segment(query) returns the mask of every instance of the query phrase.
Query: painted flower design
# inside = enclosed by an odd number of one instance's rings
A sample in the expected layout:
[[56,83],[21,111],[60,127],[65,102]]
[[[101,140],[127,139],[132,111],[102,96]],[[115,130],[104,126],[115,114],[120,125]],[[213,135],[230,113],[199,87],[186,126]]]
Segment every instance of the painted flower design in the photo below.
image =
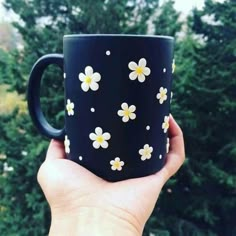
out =
[[133,71],[129,74],[130,81],[131,80],[136,80],[138,78],[139,83],[140,82],[144,82],[146,78],[146,76],[149,76],[151,72],[150,68],[146,67],[147,62],[145,58],[141,58],[138,63],[138,64],[133,61],[131,61],[128,65],[129,69]]
[[121,158],[117,157],[115,159],[110,161],[112,171],[113,170],[114,171],[119,170],[117,171],[121,171],[123,166],[124,166],[124,162],[119,159]]
[[69,116],[73,116],[74,114],[74,103],[69,100],[71,99],[67,99],[67,103],[66,108],[67,111]]
[[81,87],[84,92],[86,92],[90,89],[94,91],[98,90],[99,88],[99,84],[96,82],[99,82],[101,79],[101,75],[97,72],[94,73],[93,68],[91,66],[87,66],[85,69],[85,75],[84,73],[80,73],[79,76],[79,80],[82,82]]
[[66,153],[70,153],[70,139],[69,141],[67,134],[65,137],[64,143],[65,151]]
[[171,139],[167,138],[166,147],[166,153],[169,153],[170,144],[170,140]]
[[106,132],[104,134],[102,128],[98,127],[96,127],[95,132],[96,133],[90,133],[89,137],[93,142],[93,146],[96,150],[97,149],[101,147],[105,149],[109,146],[108,145],[107,139],[108,141],[111,137],[110,133]]
[[175,59],[173,59],[172,66],[172,73],[174,73],[176,68]]
[[164,133],[166,133],[169,127],[169,116],[165,116],[164,118],[164,122],[162,124],[162,128],[164,131]]
[[151,154],[153,151],[153,147],[152,147],[147,144],[145,144],[142,150],[141,148],[139,151],[140,156],[141,154],[141,160],[143,161],[147,159],[150,159],[151,158]]
[[118,116],[122,117],[122,121],[124,122],[128,122],[130,120],[128,119],[134,120],[136,118],[136,114],[134,113],[136,110],[136,106],[134,105],[128,106],[128,104],[126,103],[122,103],[121,106],[122,110],[118,110],[118,113],[117,111]]
[[167,100],[167,89],[162,87],[160,87],[159,92],[156,97],[159,101],[160,104],[164,104],[162,103]]

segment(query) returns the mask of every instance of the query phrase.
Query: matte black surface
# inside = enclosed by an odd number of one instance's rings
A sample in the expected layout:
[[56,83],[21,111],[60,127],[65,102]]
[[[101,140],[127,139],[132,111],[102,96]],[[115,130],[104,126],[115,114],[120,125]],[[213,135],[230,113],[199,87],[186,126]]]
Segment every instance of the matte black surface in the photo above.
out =
[[[115,181],[131,178],[145,176],[156,172],[161,169],[165,161],[167,132],[163,130],[162,125],[164,121],[164,117],[169,115],[172,74],[173,48],[173,41],[172,37],[112,36],[106,35],[80,36],[65,36],[63,40],[65,83],[65,108],[68,99],[74,104],[73,115],[69,115],[67,109],[65,109],[65,133],[70,143],[66,142],[68,158],[82,165],[104,179]],[[55,138],[55,130],[50,129],[42,116],[39,106],[38,89],[32,87],[40,85],[34,81],[39,81],[44,67],[39,67],[37,72],[32,71],[30,79],[28,100],[30,113],[36,126],[45,135]],[[91,66],[94,72],[100,73],[99,89],[93,92],[90,88],[86,93],[81,87],[82,82],[79,78],[79,73],[85,73],[86,66]],[[142,83],[137,80],[130,80],[129,75],[132,71],[127,65],[132,61],[138,64],[140,58],[146,58],[146,67],[150,68],[151,72]],[[101,127],[104,132],[109,132],[111,137],[108,141],[109,147],[95,149],[89,135],[95,132],[95,127]],[[123,103],[136,106],[136,118],[125,123],[117,113]],[[150,159],[142,160],[139,151],[146,144],[153,148]],[[167,99],[161,104],[156,97],[160,87],[167,88]],[[118,157],[125,163],[120,170],[112,170],[111,161]],[[57,131],[59,140],[64,131]],[[150,126],[149,131],[146,126]]]

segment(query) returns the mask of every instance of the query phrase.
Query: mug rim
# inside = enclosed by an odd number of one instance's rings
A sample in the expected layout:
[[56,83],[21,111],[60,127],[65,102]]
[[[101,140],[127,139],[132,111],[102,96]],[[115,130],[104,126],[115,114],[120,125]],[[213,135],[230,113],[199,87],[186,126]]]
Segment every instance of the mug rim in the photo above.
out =
[[148,35],[130,34],[67,34],[63,36],[64,39],[75,38],[103,38],[108,37],[119,38],[117,37],[126,38],[146,38],[161,39],[174,40],[174,37],[165,35]]

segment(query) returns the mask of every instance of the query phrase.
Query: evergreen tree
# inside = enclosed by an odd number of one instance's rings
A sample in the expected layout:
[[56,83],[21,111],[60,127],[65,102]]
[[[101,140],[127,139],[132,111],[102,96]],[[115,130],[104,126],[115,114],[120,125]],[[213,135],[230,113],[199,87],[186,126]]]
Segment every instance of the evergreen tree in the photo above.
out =
[[236,1],[215,2],[207,0],[202,11],[194,10],[192,19],[189,17],[189,24],[192,28],[187,31],[186,37],[179,43],[176,60],[177,64],[174,87],[174,95],[172,112],[177,118],[183,129],[186,145],[187,162],[182,169],[163,190],[162,196],[156,207],[154,214],[159,214],[157,225],[169,231],[171,235],[195,235],[199,236],[212,235],[232,236],[236,234],[235,220],[236,210],[236,198],[235,194],[236,178],[236,141],[235,136],[236,126],[234,120],[236,116],[236,82],[235,78],[236,60],[235,50],[236,20]]

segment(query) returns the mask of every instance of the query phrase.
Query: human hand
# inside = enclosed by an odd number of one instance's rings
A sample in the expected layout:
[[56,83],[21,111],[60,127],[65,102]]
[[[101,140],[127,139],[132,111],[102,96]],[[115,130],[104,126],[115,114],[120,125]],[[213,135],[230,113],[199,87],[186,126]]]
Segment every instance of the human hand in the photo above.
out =
[[170,177],[176,173],[184,161],[185,155],[183,136],[180,128],[171,115],[170,118],[170,126],[169,130],[170,142],[170,150],[167,156],[165,166],[157,173],[149,176],[110,183],[98,177],[83,167],[65,158],[64,147],[62,143],[54,140],[51,141],[47,154],[46,159],[38,171],[38,181],[51,208],[52,221],[49,235],[63,236],[86,235],[100,235],[104,236],[109,235],[119,235],[132,236],[141,235],[146,222],[150,216],[163,186]]

